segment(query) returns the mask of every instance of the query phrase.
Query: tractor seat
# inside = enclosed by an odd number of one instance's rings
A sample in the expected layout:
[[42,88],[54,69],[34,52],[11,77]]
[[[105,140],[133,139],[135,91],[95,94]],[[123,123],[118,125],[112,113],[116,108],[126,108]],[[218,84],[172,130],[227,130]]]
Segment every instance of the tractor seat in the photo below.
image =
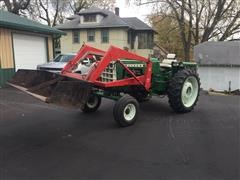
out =
[[172,62],[177,62],[176,58],[175,60],[176,54],[168,54],[166,59],[165,59],[160,63],[160,67],[164,67],[171,68],[172,66]]

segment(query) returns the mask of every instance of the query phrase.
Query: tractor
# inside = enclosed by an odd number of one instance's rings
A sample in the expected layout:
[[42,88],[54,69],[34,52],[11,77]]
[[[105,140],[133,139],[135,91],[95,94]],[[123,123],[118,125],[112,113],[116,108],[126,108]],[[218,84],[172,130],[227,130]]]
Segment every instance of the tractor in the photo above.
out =
[[[38,96],[43,97],[45,102],[78,108],[84,113],[92,113],[96,111],[101,104],[101,98],[107,98],[116,101],[113,110],[113,115],[115,120],[120,127],[126,127],[134,124],[138,118],[139,110],[139,103],[149,100],[153,96],[160,96],[167,95],[169,100],[169,104],[174,111],[178,113],[184,113],[192,111],[198,100],[200,85],[200,81],[197,72],[197,64],[193,62],[180,62],[175,59],[173,54],[168,55],[167,59],[161,61],[156,58],[146,58],[122,49],[112,46],[106,51],[105,51],[84,44],[77,54],[62,70],[60,74],[38,70],[27,70],[19,69],[9,83],[11,85],[17,88]],[[85,74],[74,73],[74,71],[80,63],[84,62],[86,59],[92,62],[89,72]]]

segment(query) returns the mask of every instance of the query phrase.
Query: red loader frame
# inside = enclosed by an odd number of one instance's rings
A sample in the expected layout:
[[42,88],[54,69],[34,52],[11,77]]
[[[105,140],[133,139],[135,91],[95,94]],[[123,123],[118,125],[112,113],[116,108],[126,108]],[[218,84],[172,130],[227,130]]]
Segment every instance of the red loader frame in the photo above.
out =
[[[87,45],[83,45],[75,57],[70,61],[68,63],[63,69],[61,73],[64,76],[85,81],[90,82],[97,86],[101,88],[115,87],[128,86],[136,85],[140,85],[144,87],[146,91],[150,91],[149,90],[151,86],[152,63],[149,59],[148,59],[122,49],[112,46],[109,47],[108,51],[103,51]],[[100,77],[102,73],[109,64],[109,63],[114,61],[120,64],[132,77],[122,79],[109,82],[102,82]],[[74,73],[72,72],[75,67],[85,58],[92,56],[93,55],[97,55],[102,56],[101,60],[96,62],[95,64],[86,75],[82,74]],[[146,66],[145,74],[140,76],[136,76],[133,71],[130,70],[126,65],[121,62],[121,59],[135,60],[147,63]]]

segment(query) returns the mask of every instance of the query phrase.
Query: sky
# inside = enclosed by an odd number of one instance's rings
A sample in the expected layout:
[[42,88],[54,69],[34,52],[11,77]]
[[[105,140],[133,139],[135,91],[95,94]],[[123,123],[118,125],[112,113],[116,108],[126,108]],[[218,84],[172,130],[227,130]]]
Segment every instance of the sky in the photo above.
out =
[[148,5],[146,5],[138,6],[134,5],[133,0],[131,0],[131,1],[130,5],[126,0],[116,0],[116,2],[115,6],[120,8],[120,17],[137,17],[143,21],[147,23],[148,23],[147,19],[147,15],[149,15],[151,13],[152,9],[152,7]]

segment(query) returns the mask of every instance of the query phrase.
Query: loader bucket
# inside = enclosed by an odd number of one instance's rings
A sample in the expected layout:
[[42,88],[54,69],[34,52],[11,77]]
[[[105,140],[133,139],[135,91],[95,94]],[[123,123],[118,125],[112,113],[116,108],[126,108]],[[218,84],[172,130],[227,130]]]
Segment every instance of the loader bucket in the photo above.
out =
[[84,81],[63,76],[62,75],[45,71],[35,70],[18,70],[11,80],[9,81],[9,85],[13,86],[34,96],[46,102],[64,106],[76,107],[77,108],[81,107],[87,101],[92,89],[92,85],[88,82]]

